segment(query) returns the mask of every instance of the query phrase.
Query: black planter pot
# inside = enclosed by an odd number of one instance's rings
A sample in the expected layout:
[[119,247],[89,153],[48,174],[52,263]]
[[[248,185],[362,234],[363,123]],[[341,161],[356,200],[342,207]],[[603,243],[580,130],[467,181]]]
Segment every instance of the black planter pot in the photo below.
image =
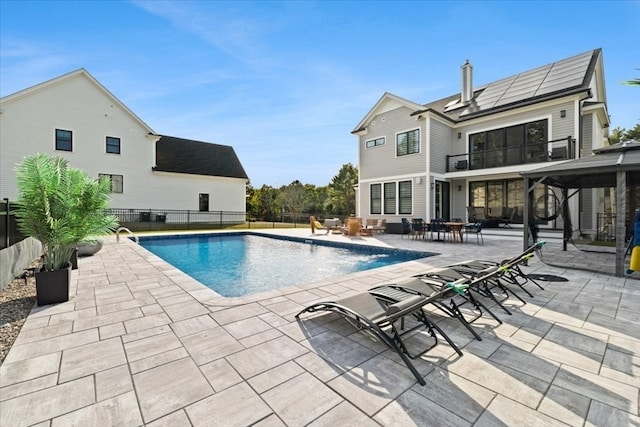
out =
[[59,270],[45,271],[40,271],[35,273],[36,285],[36,296],[38,306],[60,303],[68,301],[69,297],[69,287],[71,275],[71,264],[70,262],[68,268]]

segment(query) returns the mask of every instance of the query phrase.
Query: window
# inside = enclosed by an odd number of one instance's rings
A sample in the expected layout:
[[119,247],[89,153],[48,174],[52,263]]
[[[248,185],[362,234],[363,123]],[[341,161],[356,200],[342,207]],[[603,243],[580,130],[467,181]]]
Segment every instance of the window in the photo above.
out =
[[72,131],[65,130],[59,129],[55,129],[55,149],[62,151],[72,151]]
[[396,182],[390,183],[384,183],[384,214],[396,214]]
[[107,136],[106,139],[106,152],[109,153],[116,154],[120,154],[120,142],[121,144],[120,138]]
[[366,141],[365,145],[367,149],[368,148],[371,148],[377,146],[384,145],[385,143],[385,139],[383,136],[382,138],[378,138],[373,140]]
[[370,184],[370,214],[381,214],[382,212],[381,206],[382,202],[381,195],[381,184]]
[[[470,206],[477,208],[484,209],[485,213],[490,217],[500,217],[505,214],[505,208],[514,215],[511,218],[512,222],[519,224],[523,223],[524,202],[524,181],[520,179],[480,181],[470,183]],[[547,191],[547,187],[543,185],[537,185],[534,191],[534,200],[544,200]],[[541,209],[542,214],[548,208],[544,204]],[[536,220],[539,224],[543,221]],[[511,211],[515,208],[515,212]]]
[[411,154],[419,153],[420,143],[420,139],[419,128],[414,130],[397,134],[396,138],[397,140],[397,156],[401,156]]
[[404,215],[412,215],[412,181],[402,181],[398,183],[399,187],[399,214]]
[[199,196],[199,211],[202,212],[208,212],[209,210],[209,194],[205,193],[200,193]]
[[546,161],[547,143],[547,119],[482,132],[470,135],[469,146],[471,165],[470,169],[476,169],[514,165]]
[[110,187],[111,193],[123,193],[123,175],[102,174],[98,174],[98,177],[100,180],[107,179],[110,181]]

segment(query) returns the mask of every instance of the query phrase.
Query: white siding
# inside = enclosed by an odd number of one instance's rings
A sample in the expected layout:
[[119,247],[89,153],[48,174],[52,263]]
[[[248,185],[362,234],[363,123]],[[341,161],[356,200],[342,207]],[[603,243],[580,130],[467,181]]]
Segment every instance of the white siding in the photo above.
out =
[[430,117],[430,155],[430,173],[444,174],[446,170],[447,155],[452,152],[453,140],[453,132],[452,128],[441,122]]
[[[245,211],[245,180],[191,175],[154,173],[155,141],[148,137],[149,129],[89,78],[81,73],[18,96],[3,100],[0,120],[0,196],[15,200],[18,196],[15,181],[15,167],[24,157],[38,152],[61,156],[69,160],[70,165],[85,170],[89,176],[97,178],[99,174],[123,175],[123,193],[112,193],[111,208],[198,209],[198,193],[210,193],[212,210]],[[72,131],[72,152],[55,150],[55,128]],[[121,138],[121,155],[106,153],[106,136]]]

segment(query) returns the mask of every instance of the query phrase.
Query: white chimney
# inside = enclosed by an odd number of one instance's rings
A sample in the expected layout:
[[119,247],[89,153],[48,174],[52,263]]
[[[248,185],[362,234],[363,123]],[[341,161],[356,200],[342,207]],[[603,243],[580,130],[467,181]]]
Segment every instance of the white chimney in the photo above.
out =
[[473,85],[472,81],[473,75],[473,68],[467,59],[465,63],[462,67],[462,84],[461,99],[461,103],[466,103],[470,101],[473,97]]

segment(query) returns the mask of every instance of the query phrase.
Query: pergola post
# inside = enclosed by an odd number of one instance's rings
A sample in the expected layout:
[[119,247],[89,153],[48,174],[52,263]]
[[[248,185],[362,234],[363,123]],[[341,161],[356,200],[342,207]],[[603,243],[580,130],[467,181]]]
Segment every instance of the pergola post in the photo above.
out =
[[[616,174],[616,228],[616,249],[615,272],[615,277],[623,277],[625,272],[624,266],[625,252],[625,238],[626,230],[625,223],[627,210],[626,201],[626,177],[627,175],[625,171],[618,171]],[[634,227],[632,223],[630,227]]]

